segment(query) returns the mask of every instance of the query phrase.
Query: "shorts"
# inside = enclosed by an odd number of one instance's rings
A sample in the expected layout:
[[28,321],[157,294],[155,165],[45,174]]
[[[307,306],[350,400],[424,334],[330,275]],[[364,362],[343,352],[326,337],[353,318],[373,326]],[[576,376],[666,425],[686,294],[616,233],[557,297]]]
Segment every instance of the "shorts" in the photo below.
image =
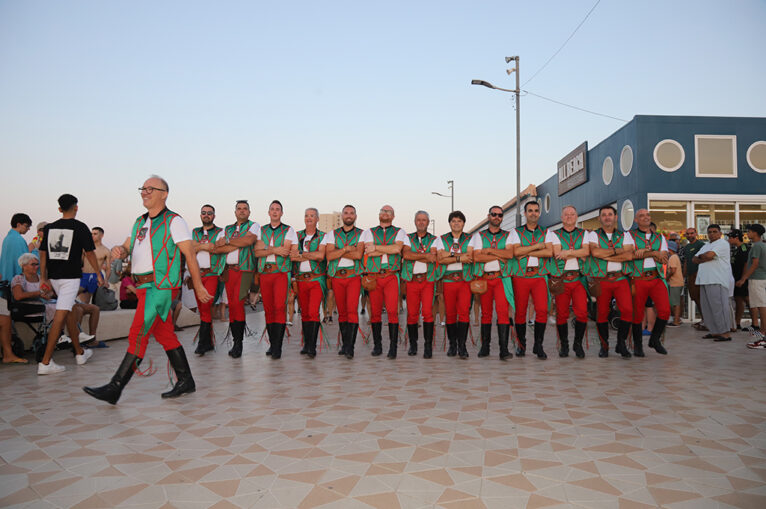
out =
[[735,286],[734,289],[734,297],[737,297],[744,298],[748,297],[749,293],[748,286],[749,288],[749,281],[748,282],[747,279],[741,287]]
[[680,305],[681,299],[681,295],[683,287],[669,287],[669,302],[671,307]]
[[79,286],[84,289],[84,291],[91,294],[95,294],[98,287],[98,279],[97,274],[93,273],[83,273],[83,274],[80,280]]
[[0,316],[10,316],[10,313],[8,309],[8,301],[4,298],[0,298]]
[[56,306],[56,310],[62,310],[71,311],[80,287],[80,279],[52,279],[50,281],[57,296]]
[[766,280],[760,279],[756,280],[751,278],[749,281],[749,286],[750,308],[755,307],[762,308],[766,307]]

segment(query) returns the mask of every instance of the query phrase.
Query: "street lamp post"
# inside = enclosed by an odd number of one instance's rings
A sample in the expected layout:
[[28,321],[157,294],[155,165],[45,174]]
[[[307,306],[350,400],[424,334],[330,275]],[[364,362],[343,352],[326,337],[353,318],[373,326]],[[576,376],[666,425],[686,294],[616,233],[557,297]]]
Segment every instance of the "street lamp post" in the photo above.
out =
[[506,64],[515,61],[515,68],[506,70],[507,74],[516,73],[516,89],[514,90],[497,87],[486,81],[482,80],[472,80],[470,84],[484,86],[496,90],[513,93],[515,94],[516,108],[516,220],[516,227],[520,226],[521,222],[520,203],[520,89],[519,66],[519,56],[505,57]]
[[432,192],[431,194],[437,195],[443,197],[450,197],[451,199],[451,212],[455,211],[454,204],[454,180],[448,180],[447,183],[448,183],[448,187],[450,190],[450,195],[446,195],[438,192]]

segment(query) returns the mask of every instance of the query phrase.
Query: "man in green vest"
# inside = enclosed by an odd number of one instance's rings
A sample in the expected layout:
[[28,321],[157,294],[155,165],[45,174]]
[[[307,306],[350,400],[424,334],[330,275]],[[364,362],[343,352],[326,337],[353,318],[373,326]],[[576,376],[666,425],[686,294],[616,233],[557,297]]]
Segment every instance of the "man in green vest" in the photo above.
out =
[[297,232],[297,251],[292,254],[291,259],[295,273],[294,277],[297,285],[297,296],[300,303],[304,346],[300,353],[312,359],[316,356],[316,350],[317,340],[321,324],[319,314],[319,310],[326,291],[326,269],[325,254],[326,246],[322,244],[325,234],[316,228],[319,218],[318,208],[306,208],[304,216],[305,229]]
[[266,353],[274,360],[281,359],[283,339],[286,327],[286,308],[288,288],[292,269],[292,263],[290,257],[293,246],[297,248],[298,238],[293,228],[282,223],[283,208],[280,200],[273,200],[269,207],[269,223],[262,228],[262,243],[256,247],[255,256],[258,260],[258,271],[260,275],[260,287],[270,345]]
[[[211,254],[215,249],[215,243],[224,230],[214,224],[215,216],[215,209],[211,204],[202,205],[200,213],[202,226],[195,228],[192,232],[192,244],[200,271],[203,284],[210,295],[216,295],[219,278],[225,266],[225,256],[221,254]],[[194,353],[201,356],[214,348],[212,337],[212,316],[211,311],[212,301],[202,302],[197,299],[197,306],[200,316],[200,326],[198,334],[198,344]]]
[[157,176],[152,176],[139,188],[144,206],[148,211],[137,219],[132,229],[131,235],[122,246],[115,246],[112,250],[112,257],[123,259],[130,253],[134,280],[136,280],[138,304],[128,336],[129,342],[128,350],[116,373],[108,384],[100,387],[83,387],[84,391],[95,398],[115,404],[145,355],[149,335],[153,334],[158,342],[163,346],[177,378],[177,382],[171,390],[162,394],[162,398],[174,398],[186,393],[194,392],[196,388],[184,350],[175,334],[171,314],[171,302],[174,293],[180,293],[182,254],[186,259],[197,299],[205,304],[212,299],[202,283],[188,228],[182,217],[166,208],[169,186],[165,180]]
[[438,239],[427,230],[430,223],[430,218],[427,212],[423,210],[416,212],[414,220],[416,231],[406,236],[403,244],[401,278],[405,282],[407,309],[407,328],[409,343],[408,355],[413,356],[417,355],[418,329],[418,323],[422,307],[424,347],[424,358],[431,358],[434,333],[434,326],[433,307],[435,282],[440,274],[439,266],[436,262],[437,252],[435,241]]
[[399,287],[399,271],[401,267],[401,253],[406,236],[403,229],[391,225],[395,216],[393,207],[384,204],[379,211],[379,225],[363,232],[361,240],[366,257],[365,272],[376,279],[376,288],[369,292],[370,304],[370,320],[373,338],[373,356],[378,356],[382,354],[382,310],[385,303],[388,320],[389,338],[389,350],[387,356],[390,360],[396,358],[399,328],[398,319]]
[[490,355],[491,330],[493,311],[493,303],[497,316],[497,326],[500,355],[501,361],[513,357],[508,348],[510,321],[510,303],[513,299],[513,292],[511,274],[512,265],[508,262],[513,259],[513,252],[512,245],[508,240],[508,232],[500,228],[504,215],[502,207],[496,205],[489,208],[488,217],[488,228],[473,234],[472,243],[474,250],[474,278],[484,279],[487,283],[487,291],[477,297],[481,299],[481,346],[478,357],[486,357]]
[[246,321],[244,303],[254,278],[255,268],[255,260],[253,253],[256,243],[260,241],[261,233],[261,228],[259,224],[249,219],[250,213],[249,203],[245,200],[237,200],[235,207],[235,223],[225,227],[223,234],[219,236],[215,244],[215,248],[212,253],[225,255],[225,266],[222,277],[225,282],[225,287],[228,303],[230,328],[234,344],[227,354],[233,358],[239,358],[242,354]]
[[515,300],[515,326],[518,342],[516,356],[524,356],[526,349],[526,318],[529,299],[531,294],[535,310],[534,339],[533,353],[540,359],[548,359],[543,349],[543,344],[548,314],[548,302],[549,296],[546,278],[545,259],[551,257],[553,253],[552,245],[545,243],[546,230],[539,226],[540,206],[536,201],[530,201],[524,204],[525,225],[519,226],[512,230],[508,239],[513,245],[513,252],[516,259],[516,270],[513,277],[513,292]]

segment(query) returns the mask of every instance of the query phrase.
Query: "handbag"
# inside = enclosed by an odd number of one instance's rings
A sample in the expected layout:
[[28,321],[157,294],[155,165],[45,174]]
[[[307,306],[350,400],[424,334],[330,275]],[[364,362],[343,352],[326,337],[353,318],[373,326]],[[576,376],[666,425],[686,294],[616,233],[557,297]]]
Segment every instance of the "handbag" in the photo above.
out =
[[377,287],[377,274],[364,274],[361,279],[361,284],[364,289],[369,292],[374,291]]
[[565,281],[562,277],[558,277],[551,276],[549,279],[549,288],[550,292],[553,296],[557,296],[563,294],[565,290],[565,286],[564,285]]
[[225,284],[228,280],[229,276],[229,269],[227,265],[219,276],[219,280],[220,282]]
[[469,285],[471,293],[478,295],[485,294],[488,288],[486,279],[478,278],[470,281]]
[[599,297],[601,294],[601,285],[599,280],[594,278],[588,278],[588,291],[591,297]]

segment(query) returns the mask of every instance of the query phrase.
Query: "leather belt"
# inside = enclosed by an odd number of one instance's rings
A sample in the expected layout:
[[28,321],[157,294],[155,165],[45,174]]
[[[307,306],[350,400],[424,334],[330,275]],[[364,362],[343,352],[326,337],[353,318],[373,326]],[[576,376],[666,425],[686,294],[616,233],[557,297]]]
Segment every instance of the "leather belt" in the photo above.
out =
[[610,281],[614,281],[620,278],[626,276],[621,272],[608,272],[605,277],[598,278],[596,279]]
[[412,282],[421,282],[426,281],[427,277],[427,273],[421,273],[417,274],[413,274],[412,278]]
[[565,281],[569,282],[573,281],[577,279],[581,276],[580,272],[576,271],[569,271],[565,273],[561,276]]
[[538,275],[539,271],[539,267],[530,267],[532,268],[527,267],[525,272],[524,277],[530,277]]
[[482,278],[486,280],[491,280],[496,279],[502,276],[501,272],[499,271],[492,271],[490,272],[484,272]]
[[263,268],[260,272],[263,273],[271,273],[277,271],[277,265],[272,263],[266,263]]
[[646,281],[653,280],[659,278],[659,273],[654,269],[646,271],[641,275],[639,276],[635,276],[632,278],[633,280]]
[[229,270],[235,270],[239,271],[240,269],[238,264],[226,264],[226,269]]
[[296,275],[295,275],[294,279],[297,281],[309,281],[319,277],[324,276],[324,274],[304,273],[300,273]]
[[348,278],[353,277],[358,275],[354,270],[353,268],[344,268],[340,269],[337,269],[334,276],[332,277],[339,278]]
[[381,268],[379,272],[378,273],[377,272],[378,276],[383,276],[391,274],[394,274],[398,272],[398,270],[391,269],[385,268]]
[[443,279],[449,281],[464,281],[463,275],[462,272],[456,272],[448,274],[447,274],[443,276]]
[[154,276],[153,271],[152,273],[146,274],[134,274],[132,275],[133,279],[136,283],[140,285],[142,284],[154,282]]

